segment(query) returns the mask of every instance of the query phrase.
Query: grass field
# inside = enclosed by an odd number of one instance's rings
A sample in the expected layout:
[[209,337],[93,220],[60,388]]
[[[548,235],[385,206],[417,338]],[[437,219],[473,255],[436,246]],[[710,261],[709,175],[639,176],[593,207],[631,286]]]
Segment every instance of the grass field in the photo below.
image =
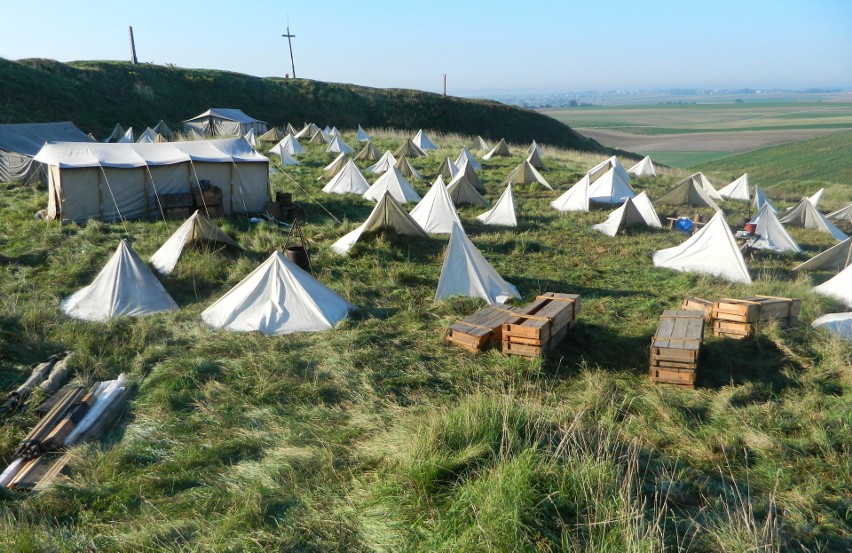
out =
[[[545,291],[582,293],[583,313],[568,340],[546,359],[509,358],[493,351],[474,355],[441,344],[446,326],[479,308],[480,301],[460,298],[433,304],[446,237],[410,240],[383,235],[355,247],[348,257],[335,256],[328,247],[367,216],[372,204],[359,198],[323,195],[316,178],[328,158],[313,146],[300,166],[274,176],[274,191],[291,191],[305,209],[317,277],[361,309],[334,331],[276,337],[210,331],[198,314],[285,242],[280,229],[237,217],[217,221],[246,249],[239,254],[200,249],[188,250],[164,285],[182,308],[177,312],[100,324],[70,320],[58,314],[59,299],[91,281],[124,235],[144,259],[155,251],[181,222],[143,221],[61,226],[32,219],[46,201],[44,191],[0,184],[0,251],[9,256],[30,255],[23,263],[0,266],[0,390],[11,389],[26,378],[28,365],[60,349],[74,349],[79,378],[108,378],[125,371],[139,387],[128,412],[105,442],[77,447],[69,475],[38,495],[0,495],[0,544],[13,551],[614,551],[844,551],[852,547],[852,347],[807,325],[816,316],[842,307],[810,291],[829,274],[794,275],[792,256],[767,255],[748,262],[756,283],[748,286],[652,267],[651,251],[680,243],[685,237],[667,230],[633,230],[611,239],[590,229],[607,211],[562,215],[547,206],[601,157],[545,147],[546,177],[556,190],[516,187],[519,228],[505,231],[483,226],[473,218],[482,210],[465,207],[460,212],[468,234],[487,259],[528,300]],[[647,344],[662,310],[678,306],[683,296],[737,297],[757,293],[803,298],[801,323],[788,331],[769,324],[750,342],[708,338],[697,391],[655,386],[647,380]],[[30,407],[5,418],[0,429],[0,460],[7,461],[36,418]],[[432,136],[442,149],[412,163],[432,182],[443,156],[455,156],[467,137]],[[492,204],[503,190],[499,182],[521,159],[522,145],[512,158],[487,162],[481,176]],[[687,173],[665,169],[659,180],[642,179],[634,184],[654,198]],[[792,233],[811,253],[829,246],[826,236],[793,228]],[[836,188],[825,195],[823,209],[852,201],[852,189]],[[377,130],[379,149],[398,146],[403,134]],[[732,223],[751,211],[735,202],[724,207]],[[429,183],[413,182],[422,195]],[[337,224],[324,208],[345,222]]]

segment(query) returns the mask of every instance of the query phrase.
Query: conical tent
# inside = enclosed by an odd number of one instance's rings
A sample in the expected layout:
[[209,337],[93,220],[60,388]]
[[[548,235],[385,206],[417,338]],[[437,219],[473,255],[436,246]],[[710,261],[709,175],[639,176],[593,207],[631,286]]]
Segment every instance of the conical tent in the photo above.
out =
[[831,234],[836,240],[845,240],[847,236],[823,216],[812,204],[808,198],[803,198],[799,203],[781,217],[780,222],[785,225],[808,228]]
[[284,134],[276,127],[271,127],[268,131],[264,133],[257,138],[258,141],[269,142],[278,142],[284,138]]
[[552,190],[550,185],[538,171],[528,160],[523,160],[502,182],[502,184],[529,184],[535,182],[539,183],[546,188]]
[[162,119],[153,127],[154,133],[160,134],[167,138],[172,136],[173,132],[166,124]]
[[285,135],[289,134],[294,136],[295,137],[298,133],[299,131],[292,124],[288,122],[282,134]]
[[645,156],[642,160],[637,163],[627,170],[628,174],[641,177],[642,176],[656,177],[657,175],[652,161],[650,156]]
[[662,228],[661,222],[652,203],[651,202],[645,191],[632,198],[632,202],[642,215],[646,225],[655,228]]
[[344,153],[340,153],[333,161],[323,168],[323,174],[316,180],[330,180],[340,172],[344,168],[348,161],[348,159]]
[[531,152],[526,159],[526,160],[531,166],[539,170],[547,170],[546,166],[542,160],[539,154],[535,151]]
[[339,134],[335,134],[329,143],[325,153],[340,153],[349,154],[353,152],[353,149],[346,144],[340,136]]
[[852,203],[848,204],[848,205],[828,214],[826,218],[830,220],[842,222],[852,222]]
[[762,207],[750,222],[756,224],[755,234],[761,236],[750,244],[751,248],[772,250],[778,252],[801,252],[801,249],[779,221],[777,216],[768,204],[764,203]]
[[107,138],[102,142],[109,143],[118,142],[125,134],[125,130],[120,124],[116,124],[113,130]]
[[464,173],[459,173],[447,186],[447,191],[455,206],[464,205],[474,205],[484,207],[488,205],[482,196],[470,182],[465,177]]
[[629,226],[642,225],[647,225],[645,218],[634,203],[632,198],[627,198],[622,206],[611,212],[603,223],[593,225],[593,229],[612,237],[616,236],[618,231]]
[[483,224],[497,226],[517,227],[517,220],[515,210],[511,183],[509,183],[499,199],[491,209],[481,214],[477,217]]
[[64,299],[60,305],[61,312],[72,318],[90,321],[105,321],[122,316],[139,316],[179,309],[176,304],[156,277],[132,249],[126,240],[122,240],[116,251],[90,285],[86,286]]
[[769,209],[776,213],[779,211],[771,204],[768,198],[764,193],[759,187],[755,185],[754,190],[754,200],[753,205],[758,211],[764,204],[769,205]]
[[420,179],[422,178],[418,171],[412,165],[405,155],[402,155],[397,161],[394,165],[400,172],[403,176],[411,178]]
[[719,207],[710,196],[706,193],[697,180],[692,177],[689,177],[676,184],[655,201],[658,204],[687,205],[701,207],[710,207],[719,211]]
[[313,332],[331,329],[355,307],[303,270],[276,250],[269,258],[223,296],[201,313],[202,319],[213,328],[239,332],[249,332],[256,331],[268,336],[281,335],[297,332]]
[[257,143],[255,131],[252,127],[244,136],[245,140],[253,147],[257,147]]
[[168,275],[172,273],[186,245],[194,242],[226,244],[239,249],[239,247],[235,241],[206,217],[196,210],[149,259],[150,264],[161,274]]
[[614,168],[611,168],[592,181],[589,187],[588,195],[590,200],[598,203],[613,204],[622,203],[625,199],[634,197],[636,193],[629,184],[627,180],[624,180],[622,174]]
[[308,142],[310,144],[328,144],[331,142],[332,138],[326,133],[321,130],[317,130],[311,137]]
[[818,208],[818,206],[824,191],[824,188],[821,188],[811,196],[808,198],[810,202],[814,207],[814,208]]
[[446,251],[435,298],[435,302],[447,297],[458,296],[480,297],[490,304],[499,303],[504,303],[511,298],[520,298],[517,288],[503,279],[473,244],[459,225],[454,225]]
[[356,134],[356,138],[358,142],[369,142],[373,139],[359,124],[357,130]]
[[814,320],[811,326],[814,328],[825,328],[831,333],[847,341],[852,342],[852,312],[844,313],[832,313],[821,316]]
[[459,155],[456,159],[454,163],[456,167],[461,168],[461,165],[465,162],[471,166],[473,170],[477,171],[482,169],[482,167],[467,147],[463,147]]
[[327,134],[332,138],[340,135],[340,131],[338,130],[336,126],[332,126],[332,127],[328,132]]
[[487,151],[491,149],[490,145],[480,136],[477,136],[469,148],[471,150],[483,150]]
[[538,145],[534,139],[527,151],[527,155],[530,156],[534,154],[539,158],[542,158],[544,155],[543,151],[539,145]]
[[441,176],[439,175],[428,192],[409,214],[428,234],[448,234],[452,232],[453,225],[457,224],[461,226],[461,222]]
[[433,142],[429,138],[421,128],[413,139],[413,143],[419,148],[424,151],[431,150],[436,150],[437,148]]
[[376,174],[382,174],[386,172],[395,165],[397,160],[391,152],[388,149],[375,164],[367,168],[367,171]]
[[361,173],[354,161],[349,160],[343,168],[327,184],[322,190],[324,193],[347,194],[353,194],[362,195],[369,189],[370,185]]
[[154,143],[158,134],[151,128],[149,126],[140,136],[136,143]]
[[346,254],[365,234],[383,231],[391,231],[403,235],[427,237],[426,233],[419,225],[393,198],[390,193],[385,192],[381,197],[373,210],[364,223],[335,242],[331,247],[334,252],[340,255]]
[[704,273],[724,278],[733,282],[752,283],[746,264],[721,210],[699,231],[680,245],[675,247],[656,251],[652,257],[655,266],[673,269],[678,271]]
[[590,183],[593,184],[599,179],[611,170],[613,170],[616,175],[615,177],[619,182],[623,181],[629,185],[630,177],[616,156],[611,156],[588,171],[587,173]]
[[412,188],[405,178],[396,167],[392,168],[379,177],[364,194],[364,198],[374,201],[379,201],[387,191],[398,202],[402,204],[412,201],[419,201],[421,198]]
[[134,143],[134,134],[133,127],[129,127],[125,132],[123,136],[116,141],[119,143]]
[[852,266],[851,264],[829,280],[813,288],[813,291],[821,295],[836,299],[842,302],[848,307],[852,307]]
[[279,143],[277,144],[271,149],[267,152],[276,154],[280,157],[281,165],[285,166],[292,165],[300,165],[301,163],[296,159]]
[[472,166],[464,160],[461,166],[457,166],[459,170],[454,179],[459,177],[459,175],[464,175],[464,178],[481,193],[485,193],[486,191],[484,186]]
[[451,161],[449,157],[446,157],[439,167],[438,170],[438,174],[448,180],[452,180],[456,175],[459,171],[458,167]]
[[289,135],[284,136],[276,146],[284,149],[288,153],[294,156],[305,152],[304,148],[299,142],[293,135],[287,134]]
[[404,155],[410,158],[422,157],[427,154],[422,150],[410,139],[406,139],[406,141],[395,151],[393,153],[394,156],[399,157]]
[[483,160],[488,160],[494,157],[507,157],[512,155],[510,150],[507,144],[504,139],[501,139],[488,153],[483,156]]
[[365,161],[376,161],[381,157],[379,151],[376,147],[371,141],[367,141],[363,148],[354,156],[354,160]]
[[297,139],[309,139],[314,136],[316,132],[320,131],[319,127],[312,123],[308,123],[297,133],[293,136]]
[[165,135],[161,134],[158,133],[154,139],[155,144],[156,143],[163,143],[168,142],[168,140]]
[[794,268],[794,271],[804,270],[827,269],[844,269],[852,264],[852,237],[838,243]]
[[550,206],[559,211],[565,212],[570,211],[579,211],[588,212],[590,207],[589,192],[589,176],[587,174],[568,190],[550,203]]
[[750,196],[748,178],[748,174],[746,173],[718,191],[719,195],[724,198],[728,199],[748,201],[750,200]]
[[327,135],[331,135],[332,131],[332,128],[327,125],[326,125],[324,129],[322,129],[325,134]]
[[693,175],[689,178],[693,179],[702,189],[707,195],[715,201],[719,201],[723,200],[723,199],[715,188],[703,173],[699,172]]

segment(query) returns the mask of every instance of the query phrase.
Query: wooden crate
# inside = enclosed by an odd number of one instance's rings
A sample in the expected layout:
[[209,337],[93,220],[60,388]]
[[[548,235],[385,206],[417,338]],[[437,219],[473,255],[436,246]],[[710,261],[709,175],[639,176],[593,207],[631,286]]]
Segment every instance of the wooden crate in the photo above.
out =
[[649,377],[652,382],[665,383],[693,387],[697,375],[700,350],[704,332],[704,312],[695,310],[666,310],[662,315],[656,332],[651,340],[649,360]]
[[743,339],[752,336],[755,332],[755,324],[742,322],[719,320],[712,320],[713,336],[736,339]]
[[482,351],[493,343],[499,343],[501,339],[502,326],[504,322],[514,317],[516,312],[521,312],[523,308],[514,308],[506,306],[493,306],[489,305],[467,317],[454,323],[449,329],[445,337],[445,342],[473,352]]
[[266,202],[264,205],[264,212],[268,214],[276,219],[282,219],[282,206],[277,202]]
[[222,204],[222,191],[219,187],[212,186],[212,187],[203,189],[196,187],[192,189],[193,201],[195,206],[199,208],[204,206],[217,205]]
[[508,354],[534,357],[548,353],[564,340],[579,314],[581,302],[581,295],[573,294],[547,293],[539,296],[527,306],[527,314],[505,322],[502,329],[502,352]]
[[776,319],[781,320],[797,319],[801,306],[800,299],[793,299],[758,295],[753,297],[741,299],[722,299],[715,302],[713,306],[712,315],[713,320],[720,320],[745,323],[752,323]]
[[662,383],[694,388],[697,372],[697,370],[668,368],[664,367],[655,367],[651,366],[649,374],[650,380],[656,383]]
[[205,214],[208,218],[223,217],[224,215],[224,211],[222,205],[207,205],[206,208],[202,207],[199,208],[200,213]]
[[159,197],[159,203],[163,209],[170,208],[188,208],[192,207],[192,198],[190,194],[186,193],[179,193],[177,194],[161,194]]
[[687,298],[682,301],[681,309],[686,310],[692,310],[704,312],[704,320],[707,322],[711,321],[714,302],[709,300],[705,300],[700,298]]

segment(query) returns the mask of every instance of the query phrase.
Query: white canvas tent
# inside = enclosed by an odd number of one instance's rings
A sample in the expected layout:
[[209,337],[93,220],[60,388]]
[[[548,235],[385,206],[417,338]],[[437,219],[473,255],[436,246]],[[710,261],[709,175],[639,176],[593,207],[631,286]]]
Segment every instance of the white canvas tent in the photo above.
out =
[[418,171],[414,167],[405,155],[401,155],[397,161],[394,165],[400,172],[403,176],[416,179],[422,179],[422,177]]
[[754,199],[753,206],[758,210],[765,204],[769,205],[769,209],[776,213],[779,211],[775,208],[761,189],[755,184],[754,191]]
[[814,328],[824,328],[838,337],[847,341],[852,342],[852,312],[834,313],[823,315],[814,320],[811,326]]
[[357,129],[356,138],[358,142],[369,142],[373,139],[359,124]]
[[251,129],[258,135],[264,134],[267,130],[267,123],[256,119],[247,115],[238,109],[230,108],[211,108],[204,112],[183,122],[185,132],[193,131],[202,136],[245,136]]
[[852,203],[848,204],[848,205],[828,214],[826,217],[827,219],[840,222],[852,222]]
[[118,123],[117,123],[109,135],[102,141],[105,143],[112,143],[117,142],[124,137],[125,131],[123,127]]
[[459,155],[456,159],[454,163],[456,167],[461,168],[462,164],[465,163],[469,164],[475,172],[482,169],[481,164],[477,161],[473,155],[467,147],[463,147]]
[[848,307],[852,307],[852,266],[851,264],[829,280],[813,288],[813,291],[821,295],[841,301]]
[[460,225],[454,225],[446,251],[434,302],[453,296],[459,296],[480,297],[490,304],[499,303],[504,303],[511,298],[520,298],[517,288],[503,279],[468,238]]
[[677,183],[655,201],[659,204],[686,205],[701,207],[710,207],[718,211],[720,208],[704,189],[700,183],[700,179],[695,179],[694,175]]
[[397,160],[391,152],[388,149],[377,162],[366,169],[368,171],[375,174],[382,174],[386,172],[395,165]]
[[459,173],[453,179],[459,178],[462,176],[478,191],[483,194],[486,192],[485,188],[472,166],[468,163],[464,162],[458,167]]
[[438,174],[448,180],[452,180],[459,172],[459,168],[455,164],[448,156],[442,162],[438,169]]
[[254,130],[255,129],[250,129],[244,136],[245,140],[254,148],[256,148],[257,144],[256,134]]
[[636,193],[628,183],[615,168],[611,168],[600,176],[590,184],[588,194],[590,201],[608,204],[615,204],[623,202],[625,199],[634,197]]
[[488,160],[494,157],[508,157],[512,155],[510,150],[507,144],[504,139],[501,139],[490,151],[483,156],[483,160]]
[[544,156],[544,152],[534,139],[527,151],[527,155],[530,156],[534,154],[539,158],[541,158]]
[[510,173],[502,182],[502,184],[529,184],[536,182],[548,189],[552,191],[552,188],[537,169],[531,164],[529,160],[524,160],[510,172]]
[[464,173],[459,173],[447,186],[447,191],[455,206],[466,205],[473,205],[483,207],[488,205],[482,196],[470,182],[465,177]]
[[279,144],[274,145],[267,153],[273,153],[279,156],[281,165],[283,166],[296,165],[302,164]]
[[60,311],[69,317],[90,321],[107,321],[113,318],[123,316],[140,316],[179,309],[177,305],[156,277],[134,251],[126,240],[122,240],[114,254],[90,284],[67,297],[60,304]]
[[404,155],[410,158],[414,158],[426,156],[426,152],[421,149],[410,139],[406,139],[406,141],[395,151],[393,153],[394,156],[399,157]]
[[387,191],[398,202],[402,204],[412,201],[418,201],[422,199],[413,189],[405,178],[396,167],[392,167],[377,179],[364,194],[364,198],[374,201],[379,201]]
[[267,132],[260,135],[257,138],[258,141],[269,142],[273,142],[277,143],[284,138],[285,134],[276,127],[272,126]]
[[480,136],[477,136],[474,140],[469,149],[472,150],[482,150],[487,151],[491,149],[490,145]]
[[145,130],[140,136],[137,140],[137,143],[152,143],[156,142],[157,137],[157,133],[150,127],[145,129]]
[[340,255],[345,255],[364,235],[381,231],[391,231],[402,235],[426,237],[426,233],[419,225],[393,198],[389,193],[385,192],[378,202],[364,223],[335,242],[331,247],[334,252]]
[[438,149],[435,145],[421,128],[417,133],[413,139],[414,144],[422,150],[425,151]]
[[4,124],[0,124],[0,182],[7,182],[18,181],[30,183],[39,179],[44,174],[38,163],[34,163],[33,158],[46,142],[95,142],[71,122],[52,123]]
[[644,176],[655,177],[657,176],[653,163],[649,155],[645,157],[626,171],[628,174],[640,177]]
[[163,135],[164,137],[169,138],[172,136],[173,132],[166,123],[162,119],[153,127],[153,131],[157,134]]
[[718,191],[718,194],[723,198],[727,199],[749,201],[750,199],[750,193],[748,179],[748,174],[744,173],[742,176],[736,179],[729,184]]
[[364,146],[354,157],[355,160],[371,161],[376,162],[380,157],[379,151],[371,141],[367,141]]
[[192,243],[217,243],[239,248],[235,241],[205,216],[196,210],[148,260],[157,272],[164,275],[171,275],[186,245]]
[[824,192],[824,188],[821,188],[816,192],[808,198],[808,199],[814,208],[818,208],[818,205]]
[[550,203],[550,206],[559,211],[565,212],[572,211],[579,211],[588,212],[590,208],[589,191],[589,176],[587,174],[568,190]]
[[811,202],[809,198],[803,198],[800,202],[781,217],[780,222],[785,225],[808,228],[820,231],[831,235],[837,240],[845,240],[847,236],[823,216],[815,207]]
[[776,214],[766,202],[750,222],[756,224],[755,234],[761,237],[751,243],[750,247],[760,249],[772,250],[778,252],[794,252],[798,253],[802,251],[796,242],[789,234],[780,222]]
[[133,127],[129,127],[125,132],[123,136],[116,141],[119,143],[133,143],[135,142],[134,138],[134,134]]
[[530,165],[536,169],[541,170],[547,170],[547,168],[539,154],[535,150],[527,156],[526,160]]
[[794,271],[804,270],[825,269],[844,269],[852,264],[852,237],[838,243],[794,268]]
[[629,198],[617,209],[609,214],[606,220],[602,223],[593,226],[592,228],[609,236],[614,237],[620,230],[629,226],[643,225],[653,227],[660,228],[661,224],[652,205],[644,191],[634,198]]
[[213,328],[241,332],[256,331],[268,336],[281,335],[297,332],[314,332],[331,329],[355,307],[277,251],[223,296],[201,313],[202,319]]
[[707,225],[680,245],[675,247],[656,251],[652,257],[655,266],[669,268],[678,271],[704,273],[724,278],[732,282],[751,283],[751,278],[744,260],[722,212],[717,212]]
[[316,180],[330,180],[340,172],[345,166],[348,161],[346,154],[340,153],[335,159],[323,168],[323,173]]
[[705,193],[706,193],[711,199],[720,201],[724,199],[722,197],[712,184],[703,173],[699,172],[693,175],[689,178],[694,180],[697,184],[699,184]]
[[429,234],[450,234],[454,224],[462,225],[457,212],[447,191],[446,186],[440,174],[423,198],[410,213],[411,217]]
[[321,130],[318,126],[313,123],[306,123],[304,127],[297,133],[293,136],[297,139],[309,139],[314,136],[316,132]]
[[118,220],[160,215],[158,196],[164,194],[188,193],[204,179],[222,190],[222,206],[225,213],[239,212],[261,212],[270,198],[268,179],[268,159],[253,150],[243,138],[144,144],[51,143],[44,146],[34,158],[48,166],[48,195],[47,218],[79,222],[89,219]]
[[494,206],[489,210],[481,214],[477,217],[482,223],[488,225],[512,227],[517,227],[517,220],[515,210],[511,183],[509,183]]
[[362,195],[369,189],[370,185],[363,176],[354,161],[349,160],[341,171],[338,172],[327,184],[322,190],[324,193],[347,194],[353,194]]
[[349,154],[353,152],[353,149],[347,144],[342,139],[339,134],[335,134],[326,149],[326,153],[340,153]]

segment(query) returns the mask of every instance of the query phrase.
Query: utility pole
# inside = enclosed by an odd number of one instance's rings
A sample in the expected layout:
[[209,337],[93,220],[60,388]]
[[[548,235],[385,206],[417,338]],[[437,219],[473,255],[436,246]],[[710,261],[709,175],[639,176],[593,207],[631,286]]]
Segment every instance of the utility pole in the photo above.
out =
[[130,61],[134,65],[138,63],[134,39],[133,30],[132,26],[129,26],[129,38],[131,58]]
[[445,74],[443,74],[443,85],[442,89],[443,93],[443,96],[446,96],[447,92],[447,75]]
[[286,34],[282,35],[282,37],[286,37],[288,40],[289,49],[291,61],[292,75],[293,78],[296,78],[295,68],[293,58],[292,44],[291,39],[296,37],[292,34],[291,34],[289,30],[289,25],[288,23]]

